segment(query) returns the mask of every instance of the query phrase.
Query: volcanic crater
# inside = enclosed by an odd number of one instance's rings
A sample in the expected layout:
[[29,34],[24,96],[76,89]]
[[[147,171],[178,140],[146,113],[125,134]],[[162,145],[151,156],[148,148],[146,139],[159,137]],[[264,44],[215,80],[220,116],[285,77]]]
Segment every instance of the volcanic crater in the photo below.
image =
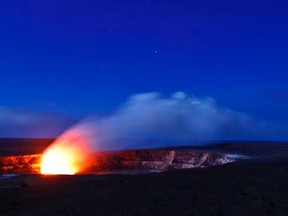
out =
[[[228,163],[235,162],[235,159],[221,154],[216,154],[186,150],[127,150],[123,151],[113,151],[99,152],[95,153],[89,158],[90,164],[81,174],[90,173],[101,174],[101,173],[121,172],[125,171],[129,172],[133,171],[137,172],[138,171],[163,171],[179,169],[198,168],[220,165]],[[28,155],[6,156],[0,157],[0,174],[40,174],[41,154],[26,154]]]

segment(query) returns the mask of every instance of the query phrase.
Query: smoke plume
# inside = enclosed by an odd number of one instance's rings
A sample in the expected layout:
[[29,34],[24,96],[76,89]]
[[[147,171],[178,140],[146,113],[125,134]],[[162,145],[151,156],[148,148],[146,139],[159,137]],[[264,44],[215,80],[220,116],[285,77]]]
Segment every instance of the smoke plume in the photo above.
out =
[[96,120],[89,119],[74,127],[82,129],[94,139],[95,146],[97,150],[104,150],[130,148],[144,148],[159,147],[169,145],[200,145],[219,138],[224,135],[234,134],[237,131],[246,130],[250,120],[247,115],[227,109],[218,107],[213,98],[200,98],[190,97],[182,92],[177,92],[168,97],[166,97],[156,92],[133,95],[116,111],[110,115]]

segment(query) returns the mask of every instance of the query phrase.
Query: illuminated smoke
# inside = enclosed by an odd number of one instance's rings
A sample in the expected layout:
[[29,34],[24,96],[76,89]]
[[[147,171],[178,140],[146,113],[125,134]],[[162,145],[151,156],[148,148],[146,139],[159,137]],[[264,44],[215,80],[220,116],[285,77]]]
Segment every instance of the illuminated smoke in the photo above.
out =
[[91,139],[94,135],[90,133],[90,128],[85,126],[85,124],[79,125],[68,130],[59,137],[43,152],[41,160],[41,174],[65,174],[72,175],[83,171],[85,168],[90,166],[90,155],[93,151],[92,147],[93,143],[92,143]]

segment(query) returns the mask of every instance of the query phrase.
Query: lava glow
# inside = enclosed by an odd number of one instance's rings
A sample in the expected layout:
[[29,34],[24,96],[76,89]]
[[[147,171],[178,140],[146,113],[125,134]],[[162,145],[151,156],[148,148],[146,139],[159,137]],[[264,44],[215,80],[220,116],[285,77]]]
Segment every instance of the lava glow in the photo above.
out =
[[78,169],[76,163],[75,165],[75,160],[78,156],[75,156],[74,152],[67,151],[65,148],[59,147],[60,148],[54,147],[45,152],[46,153],[42,156],[41,171],[42,174],[68,174],[72,175],[76,173]]
[[91,143],[86,133],[82,130],[76,128],[69,130],[62,135],[44,151],[41,161],[41,174],[62,174],[73,175],[78,173],[82,171],[89,166],[89,157],[92,151],[91,147]]

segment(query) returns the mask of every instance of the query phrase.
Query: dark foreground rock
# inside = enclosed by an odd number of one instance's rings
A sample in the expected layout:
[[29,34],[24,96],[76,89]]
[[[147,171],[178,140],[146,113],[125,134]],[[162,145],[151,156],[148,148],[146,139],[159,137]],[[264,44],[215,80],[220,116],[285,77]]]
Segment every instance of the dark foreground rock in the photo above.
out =
[[[288,145],[273,143],[244,143],[228,144],[198,149],[202,152],[223,153],[246,155],[250,156],[252,160],[243,160],[238,163],[231,163],[221,166],[214,166],[203,169],[185,169],[154,173],[144,172],[147,174],[127,175],[84,175],[66,176],[18,175],[14,176],[10,174],[0,175],[0,215],[86,215],[109,216],[165,216],[231,216],[283,216],[288,216]],[[18,155],[40,153],[41,149],[30,153],[16,143],[16,147],[1,146],[6,152],[13,152],[16,148]],[[19,158],[22,164],[27,158]],[[128,154],[127,159],[135,157]],[[103,158],[112,156],[107,153]],[[22,148],[26,152],[17,151]],[[170,161],[168,153],[166,161]],[[177,164],[178,159],[172,161]]]
[[0,180],[0,215],[87,215],[110,216],[145,216],[149,215],[162,216],[192,216],[206,215],[217,216],[225,215],[238,216],[255,215],[259,216],[278,215],[288,216],[288,169],[286,165],[278,164],[233,164],[211,167],[204,169],[188,169],[140,175],[87,175],[65,176],[22,175]]

